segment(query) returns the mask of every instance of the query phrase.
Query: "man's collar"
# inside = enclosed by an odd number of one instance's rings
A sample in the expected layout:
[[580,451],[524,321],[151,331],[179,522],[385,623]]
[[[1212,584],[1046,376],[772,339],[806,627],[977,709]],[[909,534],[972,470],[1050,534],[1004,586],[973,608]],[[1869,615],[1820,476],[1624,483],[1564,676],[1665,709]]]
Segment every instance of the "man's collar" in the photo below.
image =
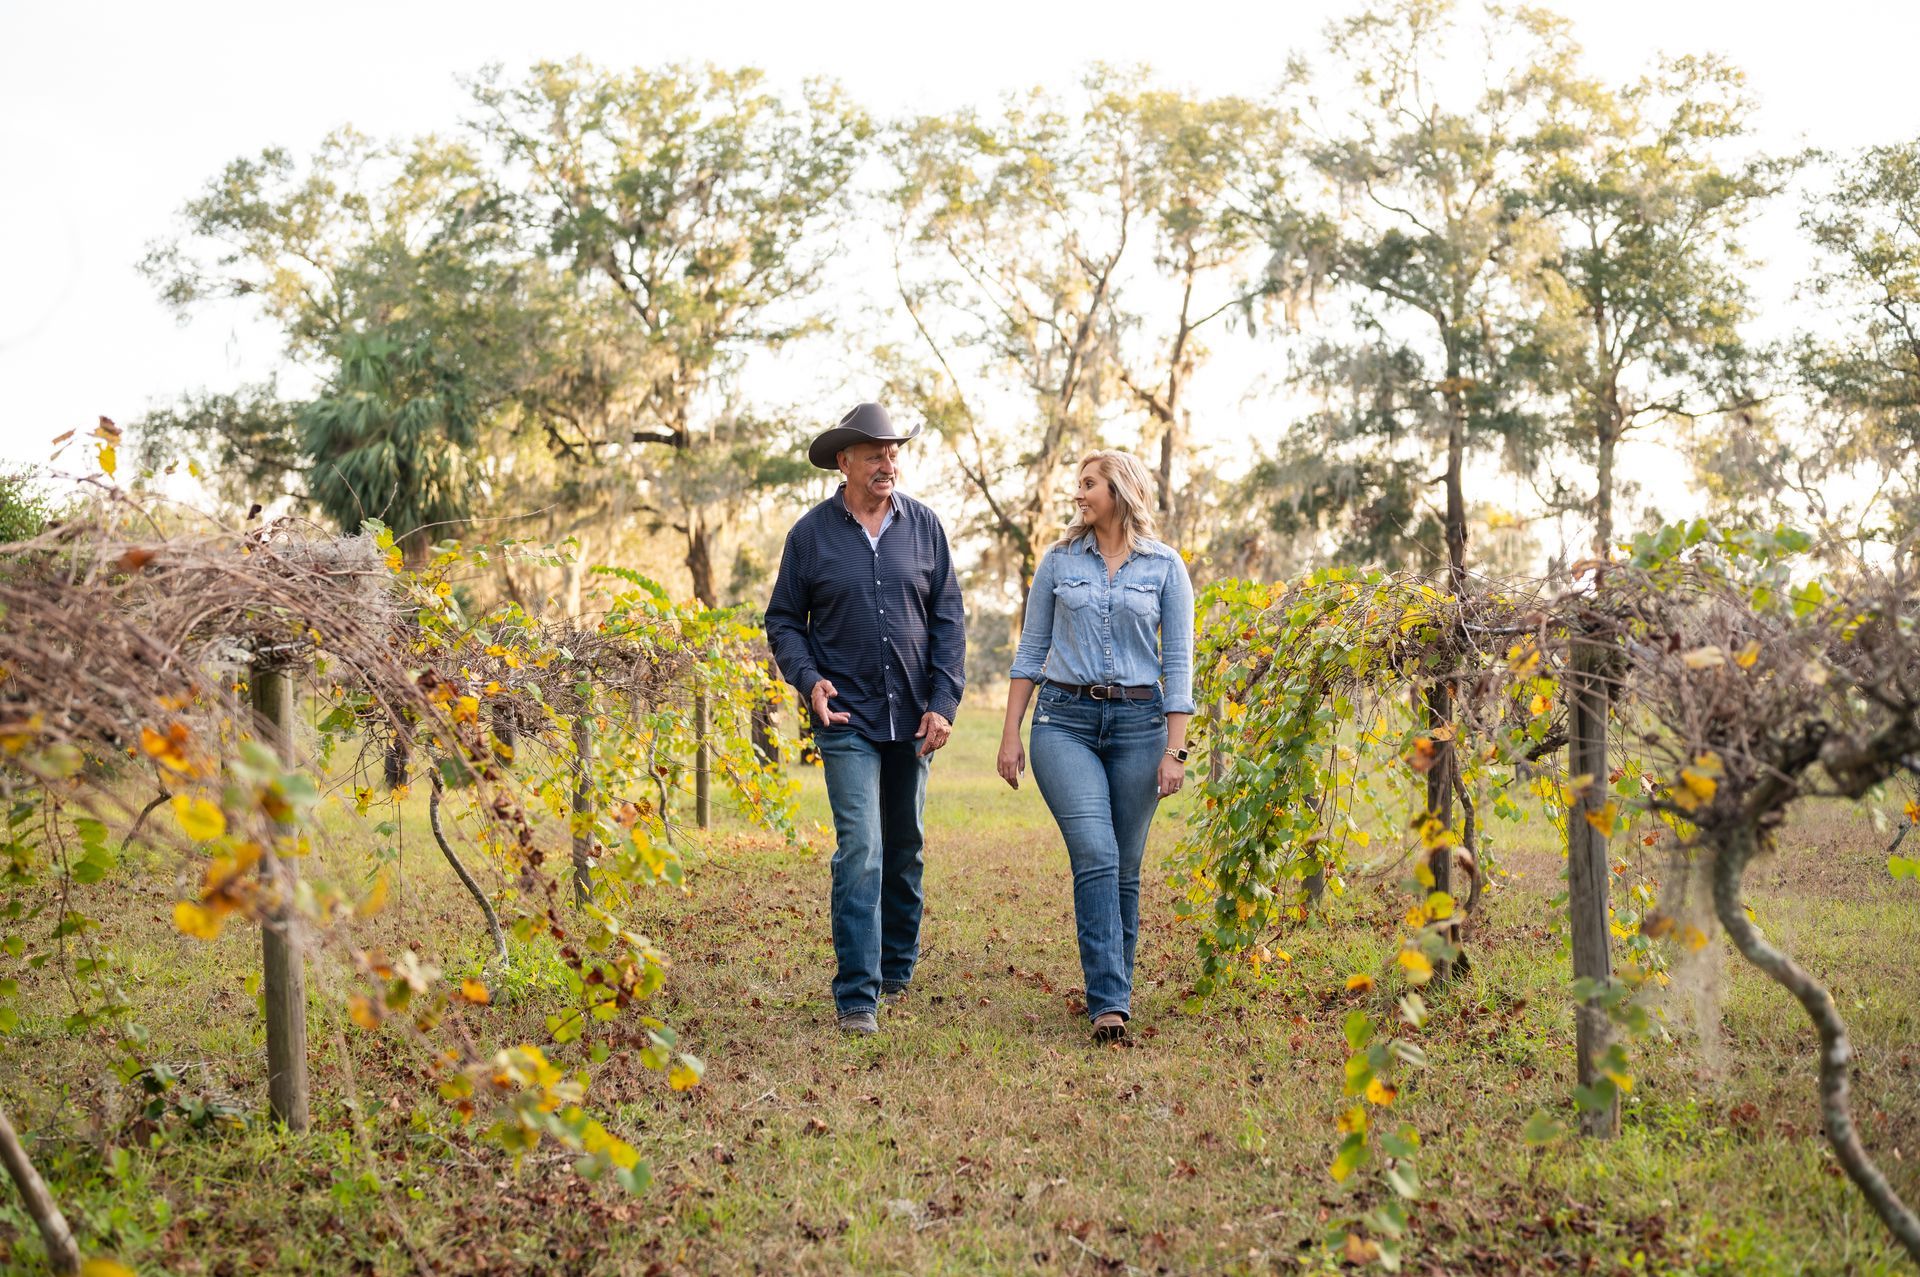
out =
[[[843,481],[836,490],[833,499],[845,519],[857,521],[857,517],[846,500],[847,484]],[[889,496],[885,512],[897,517],[902,507],[899,503],[900,495],[897,491]]]

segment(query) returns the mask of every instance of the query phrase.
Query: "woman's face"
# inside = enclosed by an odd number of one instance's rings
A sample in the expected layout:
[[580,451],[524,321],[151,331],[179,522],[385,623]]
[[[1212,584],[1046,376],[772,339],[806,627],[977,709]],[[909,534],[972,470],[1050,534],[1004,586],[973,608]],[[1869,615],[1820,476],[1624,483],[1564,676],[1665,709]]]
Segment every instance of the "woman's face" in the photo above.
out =
[[1075,499],[1083,521],[1089,525],[1096,525],[1110,522],[1116,513],[1116,502],[1109,482],[1101,476],[1093,465],[1087,465],[1080,470]]

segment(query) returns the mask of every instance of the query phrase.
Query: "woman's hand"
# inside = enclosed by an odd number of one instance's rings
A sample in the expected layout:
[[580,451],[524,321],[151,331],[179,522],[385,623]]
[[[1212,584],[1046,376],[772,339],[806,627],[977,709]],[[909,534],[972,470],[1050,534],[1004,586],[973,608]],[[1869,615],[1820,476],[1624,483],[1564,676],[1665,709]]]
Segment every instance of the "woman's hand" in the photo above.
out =
[[1157,793],[1162,798],[1170,797],[1183,787],[1185,776],[1185,765],[1170,754],[1163,754],[1159,765],[1157,779]]
[[1004,738],[998,754],[997,765],[998,774],[1013,788],[1017,790],[1026,765],[1026,759],[1023,745],[1017,735],[1011,738]]

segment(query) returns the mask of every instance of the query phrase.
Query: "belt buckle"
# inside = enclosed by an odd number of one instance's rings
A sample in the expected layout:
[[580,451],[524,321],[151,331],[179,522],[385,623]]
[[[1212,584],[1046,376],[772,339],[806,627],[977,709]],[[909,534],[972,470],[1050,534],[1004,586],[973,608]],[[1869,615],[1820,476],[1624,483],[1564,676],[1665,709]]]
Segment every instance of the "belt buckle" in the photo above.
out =
[[1092,685],[1088,692],[1089,699],[1097,701],[1105,701],[1113,699],[1110,693],[1112,685]]

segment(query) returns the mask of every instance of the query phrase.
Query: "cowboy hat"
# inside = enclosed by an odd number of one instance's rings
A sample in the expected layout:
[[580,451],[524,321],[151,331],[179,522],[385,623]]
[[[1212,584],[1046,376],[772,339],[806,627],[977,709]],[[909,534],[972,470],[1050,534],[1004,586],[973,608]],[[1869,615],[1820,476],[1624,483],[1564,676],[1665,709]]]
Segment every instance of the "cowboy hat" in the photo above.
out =
[[825,470],[838,470],[837,454],[847,447],[866,442],[905,443],[917,436],[922,428],[917,425],[904,434],[896,429],[885,409],[876,402],[860,403],[845,414],[835,426],[823,432],[812,441],[808,451],[809,460],[816,467]]

